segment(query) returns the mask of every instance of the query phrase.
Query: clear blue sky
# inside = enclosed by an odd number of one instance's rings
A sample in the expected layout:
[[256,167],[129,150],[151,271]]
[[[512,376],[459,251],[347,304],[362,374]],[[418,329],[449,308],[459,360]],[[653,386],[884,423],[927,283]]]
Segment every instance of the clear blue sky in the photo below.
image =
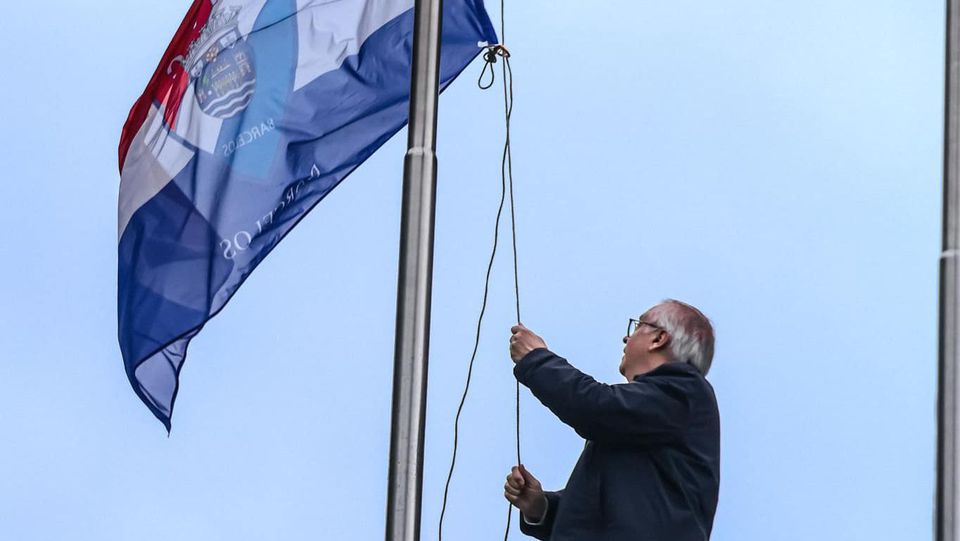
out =
[[[722,484],[714,541],[931,540],[934,493],[937,265],[940,215],[944,11],[942,1],[612,1],[593,3],[554,1],[508,2],[508,40],[516,76],[515,149],[523,320],[571,362],[602,380],[615,383],[626,321],[665,296],[701,306],[717,325],[717,352],[711,376],[722,412]],[[305,219],[192,343],[170,437],[128,388],[116,340],[116,146],[127,111],[142,90],[188,5],[187,0],[68,2],[9,2],[0,23],[0,49],[6,51],[0,94],[0,196],[4,259],[0,277],[0,539],[96,541],[382,539],[384,525],[403,133],[395,137]],[[436,264],[422,538],[435,538],[455,411],[466,370],[499,191],[500,92],[475,89],[479,60],[442,97]],[[490,310],[462,426],[460,457],[444,529],[450,540],[490,540],[503,534],[502,481],[513,461],[513,380],[505,343],[512,320],[512,281],[506,249],[496,268]],[[525,392],[523,400],[524,463],[549,489],[562,487],[583,443]]]

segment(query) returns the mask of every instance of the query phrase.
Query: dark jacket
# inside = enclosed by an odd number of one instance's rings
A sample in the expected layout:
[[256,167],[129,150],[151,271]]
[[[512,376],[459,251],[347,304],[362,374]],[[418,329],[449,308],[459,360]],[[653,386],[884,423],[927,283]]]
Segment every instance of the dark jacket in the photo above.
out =
[[718,500],[720,458],[719,415],[713,388],[694,366],[684,363],[668,363],[625,384],[610,385],[599,383],[545,348],[530,352],[514,366],[514,374],[549,410],[588,441],[563,491],[547,492],[548,510],[540,525],[532,526],[521,516],[521,532],[545,541],[708,541]]

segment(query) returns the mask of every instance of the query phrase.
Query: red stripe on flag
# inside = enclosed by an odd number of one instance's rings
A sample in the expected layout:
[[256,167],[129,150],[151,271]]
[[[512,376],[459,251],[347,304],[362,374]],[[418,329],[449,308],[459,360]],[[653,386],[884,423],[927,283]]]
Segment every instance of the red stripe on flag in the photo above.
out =
[[119,147],[119,166],[121,173],[129,146],[144,122],[152,104],[157,101],[164,109],[164,118],[168,127],[173,128],[182,98],[189,84],[189,76],[182,65],[174,60],[177,56],[186,56],[190,44],[198,38],[211,13],[213,1],[209,0],[194,0],[188,12],[163,56],[159,65],[143,93],[134,105],[122,130]]

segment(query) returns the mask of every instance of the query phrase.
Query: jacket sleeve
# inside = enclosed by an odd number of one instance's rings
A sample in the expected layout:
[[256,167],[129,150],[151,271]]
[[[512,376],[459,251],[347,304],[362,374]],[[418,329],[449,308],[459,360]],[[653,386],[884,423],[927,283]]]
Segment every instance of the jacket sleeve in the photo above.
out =
[[540,522],[534,525],[528,523],[522,513],[520,516],[520,531],[526,535],[534,537],[542,541],[549,541],[552,531],[557,512],[562,496],[563,490],[555,492],[544,492],[548,502],[547,507],[547,512]]
[[645,376],[627,384],[608,385],[598,382],[569,364],[566,360],[543,348],[530,352],[514,366],[514,373],[519,382],[523,384],[564,423],[570,426],[582,437],[589,440],[641,444],[666,443],[678,438],[687,424],[690,411],[688,391],[690,375],[680,372],[667,375]]

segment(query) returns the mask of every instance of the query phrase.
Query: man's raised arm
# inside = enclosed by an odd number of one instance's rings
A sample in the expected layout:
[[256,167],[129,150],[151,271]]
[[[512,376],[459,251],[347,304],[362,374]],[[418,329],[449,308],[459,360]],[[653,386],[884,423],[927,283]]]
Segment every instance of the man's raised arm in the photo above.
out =
[[514,373],[519,382],[528,387],[534,395],[562,421],[572,427],[585,439],[597,441],[619,441],[637,443],[661,443],[670,441],[679,435],[687,422],[690,410],[688,387],[698,385],[697,376],[684,367],[666,367],[658,377],[642,377],[631,383],[611,385],[598,382],[569,364],[566,360],[543,347],[532,351],[517,362]]

